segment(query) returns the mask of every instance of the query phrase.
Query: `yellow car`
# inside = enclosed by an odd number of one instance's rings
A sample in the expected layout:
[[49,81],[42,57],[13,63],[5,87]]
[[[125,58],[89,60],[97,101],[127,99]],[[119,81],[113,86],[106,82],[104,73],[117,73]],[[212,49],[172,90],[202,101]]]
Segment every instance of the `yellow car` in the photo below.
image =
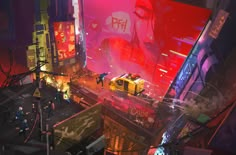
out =
[[113,91],[121,91],[126,92],[133,95],[138,95],[144,91],[144,79],[141,79],[139,75],[135,74],[124,74],[120,76],[112,78],[112,79],[109,84],[109,88]]

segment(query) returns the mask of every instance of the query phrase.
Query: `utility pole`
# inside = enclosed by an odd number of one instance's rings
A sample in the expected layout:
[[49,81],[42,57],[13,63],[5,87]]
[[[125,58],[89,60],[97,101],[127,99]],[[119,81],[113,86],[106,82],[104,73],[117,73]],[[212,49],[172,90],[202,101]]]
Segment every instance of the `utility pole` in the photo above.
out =
[[35,72],[36,76],[36,87],[39,88],[40,80],[40,66],[41,68],[40,63],[40,55],[39,42],[37,37],[36,39],[36,62],[37,60],[36,64],[36,68]]
[[42,142],[43,139],[43,135],[42,137],[43,129],[43,116],[41,102],[40,84],[41,86],[40,74],[41,72],[45,73],[46,74],[58,76],[67,76],[66,74],[54,73],[55,72],[43,71],[41,69],[41,67],[47,63],[46,59],[45,61],[41,61],[40,58],[40,51],[38,38],[36,36],[36,44],[35,42],[36,48],[36,66],[34,72],[36,76],[36,80],[35,83],[36,85],[35,94],[37,90],[38,91],[38,95],[35,95],[37,99],[38,103],[38,112],[40,116],[40,122],[39,126],[40,130],[40,138]]
[[50,153],[50,146],[49,137],[51,134],[51,132],[49,130],[49,126],[50,125],[46,124],[46,131],[44,131],[41,133],[46,135],[46,141],[47,155],[51,154]]
[[[37,37],[36,39],[36,62],[37,60],[36,65],[35,73],[36,77],[36,89],[40,90],[39,89],[40,81],[40,69],[41,71],[40,66],[41,68],[40,61],[40,55],[39,42]],[[40,130],[40,138],[42,142],[43,123],[42,109],[40,99],[41,99],[39,96],[38,101],[38,110],[40,117],[40,122],[39,126]]]

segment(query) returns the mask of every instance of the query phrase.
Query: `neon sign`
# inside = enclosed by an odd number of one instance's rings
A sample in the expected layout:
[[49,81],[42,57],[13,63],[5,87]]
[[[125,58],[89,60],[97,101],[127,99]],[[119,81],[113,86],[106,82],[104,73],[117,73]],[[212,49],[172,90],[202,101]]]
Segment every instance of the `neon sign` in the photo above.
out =
[[66,59],[73,58],[75,55],[75,40],[74,23],[72,22],[55,22],[54,25],[54,33],[56,42],[56,46],[58,54],[58,60],[61,61],[65,60]]

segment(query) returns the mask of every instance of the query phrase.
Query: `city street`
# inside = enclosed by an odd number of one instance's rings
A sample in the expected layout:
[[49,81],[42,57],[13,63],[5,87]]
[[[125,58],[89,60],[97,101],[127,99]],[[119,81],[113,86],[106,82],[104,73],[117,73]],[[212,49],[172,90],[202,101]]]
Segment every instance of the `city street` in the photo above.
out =
[[[34,155],[38,152],[45,155],[46,146],[45,141],[45,135],[40,139],[40,130],[39,126],[40,120],[38,116],[36,118],[36,113],[32,112],[32,103],[37,104],[39,100],[32,96],[35,90],[35,86],[31,84],[19,87],[8,88],[1,90],[1,96],[6,96],[2,99],[1,106],[6,106],[7,104],[8,110],[7,108],[8,113],[4,113],[4,118],[6,121],[2,120],[0,121],[1,125],[0,132],[0,143],[2,150],[4,150],[7,155],[11,153],[13,154],[17,152],[17,154],[23,153],[26,154],[34,154]],[[40,89],[40,94],[41,96],[40,101],[42,108],[43,117],[42,118],[43,126],[43,130],[47,129],[46,128],[46,124],[48,124],[50,130],[53,125],[69,117],[74,114],[79,112],[83,110],[84,108],[78,104],[74,104],[72,100],[71,103],[61,99],[60,101],[55,99],[56,91],[55,89],[51,87],[46,86]],[[15,114],[19,106],[22,106],[25,114],[25,118],[28,120],[29,129],[26,133],[26,137],[22,136],[19,136],[19,128],[17,121],[14,122]],[[54,101],[56,108],[52,116],[48,119],[47,116],[47,111],[46,107],[49,100]],[[40,142],[42,138],[43,142]],[[51,154],[55,153],[53,151]]]
[[[35,90],[35,86],[31,84],[23,86],[3,89],[0,91],[1,97],[1,101],[0,105],[1,109],[1,117],[0,121],[1,125],[0,132],[0,139],[1,151],[5,150],[9,155],[16,153],[20,155],[20,151],[23,154],[45,154],[46,148],[44,137],[42,143],[39,135],[40,131],[39,124],[39,117],[36,117],[35,113],[32,113],[32,102],[36,105],[38,104],[39,100],[33,96]],[[131,114],[128,109],[136,104],[137,108],[143,104],[137,103],[137,98],[130,96],[122,96],[121,94],[113,93],[109,90],[108,79],[105,80],[104,89],[101,85],[97,85],[95,80],[96,76],[79,78],[75,84],[79,84],[81,89],[78,93],[83,97],[85,102],[90,102],[90,95],[85,95],[90,93],[98,95],[97,100],[101,102],[109,108],[113,108],[123,117],[131,121],[138,126],[145,128],[142,122]],[[48,124],[50,129],[55,124],[85,109],[84,107],[71,101],[71,103],[61,99],[59,100],[55,98],[57,94],[57,90],[49,86],[44,86],[40,90],[40,103],[42,107],[43,119],[43,130],[46,130],[46,124]],[[179,115],[179,113],[175,111],[169,111],[172,109],[167,105],[161,104],[157,105],[153,104],[149,105],[148,103],[142,108],[142,112],[146,107],[148,114],[154,114],[155,119],[159,120],[161,124],[158,126],[153,126],[156,131],[160,129],[159,133],[157,132],[154,144],[158,145],[160,143],[162,134],[165,130],[164,129],[174,122]],[[230,74],[233,72],[235,64],[233,60],[227,60],[232,62],[227,66],[225,84],[219,89],[224,97],[226,102],[233,98],[234,93],[229,91],[235,89],[235,80],[233,79],[234,75]],[[29,124],[29,131],[27,131],[26,138],[19,136],[16,122],[14,122],[15,113],[19,106],[22,106]],[[47,119],[47,112],[46,107],[49,100],[53,100],[56,106],[56,109],[53,116]],[[51,150],[51,154],[59,154]],[[103,102],[105,97],[107,102]],[[155,131],[151,129],[150,131]]]

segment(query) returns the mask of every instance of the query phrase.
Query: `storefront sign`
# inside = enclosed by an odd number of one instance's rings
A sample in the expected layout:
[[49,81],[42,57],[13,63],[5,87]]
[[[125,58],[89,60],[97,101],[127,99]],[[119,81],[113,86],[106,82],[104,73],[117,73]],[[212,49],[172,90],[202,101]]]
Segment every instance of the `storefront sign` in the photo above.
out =
[[209,34],[212,38],[216,39],[218,36],[225,22],[229,15],[229,13],[223,10],[220,10],[217,15],[216,18],[211,27]]

